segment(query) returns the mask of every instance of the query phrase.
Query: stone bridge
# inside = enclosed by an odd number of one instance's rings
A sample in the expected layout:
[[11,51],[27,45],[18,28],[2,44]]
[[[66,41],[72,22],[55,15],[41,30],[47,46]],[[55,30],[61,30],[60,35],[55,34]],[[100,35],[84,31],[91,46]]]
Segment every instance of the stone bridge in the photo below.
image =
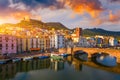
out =
[[120,50],[107,48],[103,49],[105,48],[83,48],[78,47],[74,48],[73,49],[71,48],[67,48],[65,51],[65,49],[63,50],[70,54],[74,54],[74,51],[81,50],[82,50],[88,53],[88,57],[90,58],[92,53],[93,54],[96,52],[104,52],[116,57],[117,57],[117,62],[120,63]]

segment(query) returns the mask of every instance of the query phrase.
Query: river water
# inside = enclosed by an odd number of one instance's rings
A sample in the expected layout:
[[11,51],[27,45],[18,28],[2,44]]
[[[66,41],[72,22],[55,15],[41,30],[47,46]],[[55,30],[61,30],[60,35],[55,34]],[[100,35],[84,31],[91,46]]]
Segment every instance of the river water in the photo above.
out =
[[120,80],[120,75],[119,70],[120,72],[119,66],[115,68],[110,68],[104,67],[100,65],[95,64],[92,62],[91,61],[87,62],[83,62],[76,59],[70,56],[64,59],[66,60],[63,61],[52,61],[49,59],[40,60],[36,59],[31,61],[25,62],[22,61],[17,63],[9,63],[2,65],[0,65],[0,80]]

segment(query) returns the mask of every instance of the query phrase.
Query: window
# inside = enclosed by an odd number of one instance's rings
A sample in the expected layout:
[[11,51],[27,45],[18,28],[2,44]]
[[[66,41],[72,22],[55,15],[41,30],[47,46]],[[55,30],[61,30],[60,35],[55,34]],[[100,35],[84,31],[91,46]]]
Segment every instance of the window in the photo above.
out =
[[14,47],[13,43],[12,46],[13,47]]
[[2,37],[0,37],[0,42],[2,42]]
[[2,44],[0,44],[0,50],[2,50]]
[[8,44],[6,44],[6,47],[8,47]]
[[9,38],[7,37],[5,37],[6,42],[8,42]]
[[0,47],[2,47],[2,44],[0,44]]
[[14,49],[14,47],[11,48]]

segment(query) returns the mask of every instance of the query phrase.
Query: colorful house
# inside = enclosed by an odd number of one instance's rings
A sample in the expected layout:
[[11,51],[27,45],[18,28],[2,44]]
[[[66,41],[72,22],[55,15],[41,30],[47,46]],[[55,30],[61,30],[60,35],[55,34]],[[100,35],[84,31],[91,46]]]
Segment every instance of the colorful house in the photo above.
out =
[[21,53],[22,51],[22,38],[18,37],[17,40],[17,53]]
[[18,39],[14,36],[8,35],[0,35],[0,54],[5,55],[9,55],[15,53],[17,53],[17,43],[16,39]]

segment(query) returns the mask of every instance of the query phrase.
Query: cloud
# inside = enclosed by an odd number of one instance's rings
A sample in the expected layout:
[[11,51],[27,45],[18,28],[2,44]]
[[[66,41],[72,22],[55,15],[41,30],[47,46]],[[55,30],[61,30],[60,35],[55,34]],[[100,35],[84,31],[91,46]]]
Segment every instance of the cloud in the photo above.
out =
[[120,14],[119,16],[120,12],[120,11],[117,11],[117,12],[113,14],[111,10],[109,13],[109,21],[112,22],[119,22],[120,20]]
[[[120,0],[86,0],[0,0],[0,18],[1,20],[11,18],[15,18],[13,19],[20,20],[24,18],[24,17],[28,17],[37,19],[41,20],[41,18],[45,21],[60,21],[65,23],[71,25],[70,23],[74,21],[75,21],[76,18],[78,20],[75,22],[85,22],[83,21],[91,22],[91,24],[97,25],[97,26],[102,24],[109,23],[115,23],[120,21],[120,15],[119,17],[120,11],[116,11],[119,10],[119,2],[116,6],[116,3],[120,1]],[[84,16],[88,18],[88,20],[86,20],[85,21]],[[111,10],[113,12],[108,12],[107,11]],[[75,23],[74,25],[78,25],[80,24]],[[39,14],[39,12],[44,12],[41,14]],[[62,10],[65,10],[65,12],[60,11]],[[113,4],[108,4],[109,2]],[[47,9],[49,10],[45,11],[43,11]],[[69,16],[70,18],[66,17]],[[76,17],[80,16],[79,17],[79,18]],[[88,25],[86,24],[85,24],[86,26]],[[106,11],[107,13],[106,15]],[[71,22],[69,23],[67,22]]]
[[1,11],[0,15],[0,19],[7,19],[11,17],[18,20],[19,18],[19,20],[23,18],[24,17],[28,16],[32,18],[37,18],[41,19],[41,17],[39,15],[31,13],[34,11],[36,11],[41,8],[41,9],[45,8],[54,9],[59,9],[64,8],[64,1],[60,0],[0,0],[0,11]]
[[0,9],[3,9],[7,8],[9,4],[10,4],[8,0],[0,0]]
[[110,10],[107,16],[105,15],[102,17],[100,17],[96,19],[91,20],[90,24],[96,26],[98,26],[104,24],[109,24],[107,23],[112,24],[119,24],[120,22],[120,17],[119,13],[120,15],[120,10],[118,11],[115,12],[117,13],[114,13],[111,11]]
[[58,9],[65,7],[64,6],[64,2],[59,0],[13,0],[14,5],[15,4],[18,3],[22,3],[26,5],[27,8],[31,9],[40,8],[38,7],[45,8],[51,7],[52,9],[52,7]]
[[79,14],[83,14],[87,13],[91,15],[94,19],[95,18],[99,15],[101,11],[103,11],[102,5],[100,1],[98,0],[0,0],[0,9],[2,12],[0,14],[1,19],[3,17],[4,19],[4,17],[8,18],[10,16],[11,18],[11,16],[16,19],[21,18],[19,17],[23,17],[27,15],[31,17],[37,16],[38,16],[40,15],[35,15],[33,16],[32,11],[36,11],[41,8],[41,9],[45,8],[49,8],[50,10],[57,9],[65,9],[66,7],[66,6],[70,8],[75,12]]
[[9,7],[4,9],[3,9],[1,13],[0,14],[0,19],[4,19],[13,18],[17,20],[21,20],[22,19],[26,16],[32,16],[32,14],[24,10],[14,9]]
[[76,12],[80,14],[88,13],[94,18],[98,16],[100,12],[104,10],[100,1],[98,0],[66,0],[66,3],[69,7],[70,5],[70,8],[74,10]]
[[120,0],[109,0],[112,2],[120,2]]

